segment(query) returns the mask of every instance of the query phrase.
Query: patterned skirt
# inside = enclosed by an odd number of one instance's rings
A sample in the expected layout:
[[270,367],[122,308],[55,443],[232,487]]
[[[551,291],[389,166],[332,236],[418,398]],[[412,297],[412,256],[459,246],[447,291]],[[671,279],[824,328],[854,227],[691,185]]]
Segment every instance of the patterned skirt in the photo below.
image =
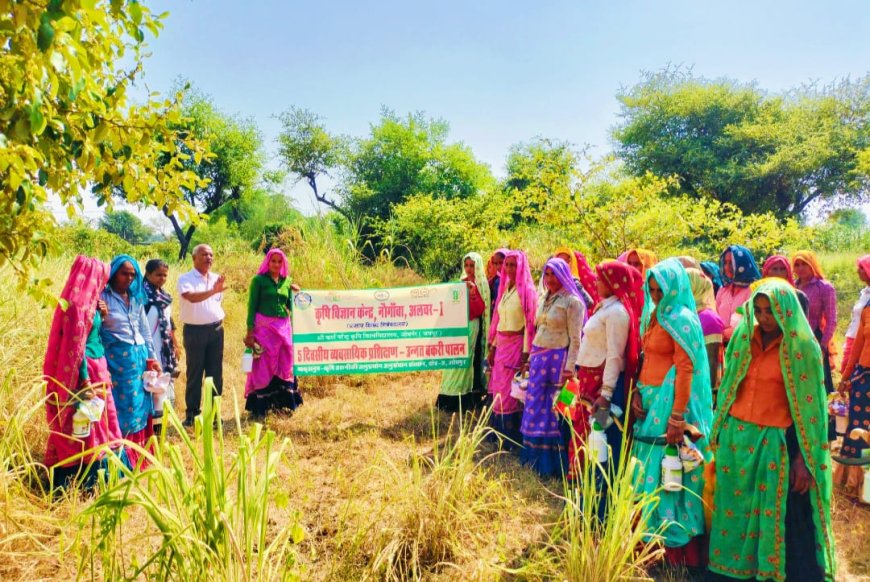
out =
[[[849,407],[847,428],[840,453],[843,458],[860,459],[864,455],[864,451],[870,447],[864,440],[850,438],[851,431],[855,429],[862,429],[870,431],[870,369],[856,364],[851,380],[851,388],[849,396]],[[836,463],[833,477],[836,484],[845,486],[850,492],[858,494],[862,491],[865,475],[865,466],[845,465]]]
[[[637,389],[641,396],[644,409],[647,413],[646,418],[635,420],[635,438],[632,442],[632,456],[640,460],[638,472],[635,476],[635,490],[639,493],[656,495],[659,501],[657,506],[649,508],[646,515],[647,527],[652,532],[663,526],[664,545],[669,548],[685,546],[696,537],[705,534],[705,525],[702,498],[704,486],[703,465],[683,474],[683,490],[671,492],[660,489],[662,469],[665,445],[648,443],[641,440],[663,436],[673,407],[675,370],[672,368],[660,387],[638,383]],[[699,414],[694,408],[691,399],[685,418],[688,423],[697,425]],[[701,439],[696,445],[709,456],[706,439]]]
[[534,346],[530,357],[529,382],[521,426],[523,445],[520,455],[521,462],[532,467],[543,477],[558,476],[567,472],[568,464],[567,448],[570,425],[553,408],[554,398],[561,388],[560,382],[567,354],[567,348],[546,349]]
[[816,541],[809,496],[789,492],[790,459],[785,428],[767,427],[729,417],[722,425],[716,461],[716,485],[710,537],[709,567],[711,572],[727,577],[742,579],[751,578],[781,580],[822,580],[823,576],[816,557]]

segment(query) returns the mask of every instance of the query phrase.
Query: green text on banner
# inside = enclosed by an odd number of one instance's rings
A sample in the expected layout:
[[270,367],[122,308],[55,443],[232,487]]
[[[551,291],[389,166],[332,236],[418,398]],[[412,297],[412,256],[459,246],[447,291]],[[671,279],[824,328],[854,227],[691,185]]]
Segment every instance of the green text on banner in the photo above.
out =
[[464,282],[384,289],[350,290],[305,290],[294,294],[293,327],[294,369],[296,375],[305,376],[401,372],[461,368],[469,365],[468,291]]

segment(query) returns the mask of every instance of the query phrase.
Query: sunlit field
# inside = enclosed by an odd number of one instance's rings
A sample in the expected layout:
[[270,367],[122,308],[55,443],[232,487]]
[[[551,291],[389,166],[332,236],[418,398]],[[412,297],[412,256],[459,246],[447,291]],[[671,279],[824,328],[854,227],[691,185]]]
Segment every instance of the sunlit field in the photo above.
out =
[[[186,434],[174,418],[154,453],[152,468],[144,473],[110,481],[100,493],[51,497],[44,488],[46,474],[41,462],[47,433],[39,378],[51,311],[11,284],[0,288],[0,436],[0,580],[144,579],[213,580],[586,580],[643,579],[661,552],[656,545],[641,545],[637,525],[640,506],[652,500],[634,499],[627,473],[612,475],[611,520],[601,525],[588,511],[592,491],[567,491],[559,481],[542,481],[489,441],[484,419],[450,417],[432,410],[440,381],[438,373],[305,379],[301,383],[305,404],[292,415],[268,416],[265,426],[249,423],[244,412],[242,357],[247,283],[259,261],[253,253],[222,254],[219,249],[214,270],[227,274],[225,392],[215,413],[221,420],[214,432],[208,421]],[[337,287],[414,284],[420,277],[387,264],[357,267],[342,250],[307,247],[294,256],[294,277],[302,286]],[[841,580],[870,579],[870,510],[837,494],[834,505]],[[853,257],[823,257],[841,291],[841,318],[845,318],[859,287],[852,274]],[[39,270],[60,290],[72,259],[68,256],[49,260]],[[661,579],[688,579],[686,573],[655,571]],[[171,266],[169,291],[179,273],[188,266]],[[183,402],[183,375],[177,400]]]

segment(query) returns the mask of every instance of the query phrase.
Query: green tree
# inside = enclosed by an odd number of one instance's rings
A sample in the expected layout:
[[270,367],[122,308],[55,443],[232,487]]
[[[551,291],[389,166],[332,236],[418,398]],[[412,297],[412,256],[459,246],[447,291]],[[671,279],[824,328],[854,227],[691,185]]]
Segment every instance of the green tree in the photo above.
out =
[[860,210],[851,208],[843,208],[832,211],[828,217],[828,222],[849,228],[859,230],[867,229],[868,223],[866,214]]
[[346,156],[347,142],[345,138],[328,133],[320,116],[310,110],[293,107],[278,116],[282,129],[277,139],[281,161],[285,169],[298,180],[304,179],[312,190],[316,200],[338,212],[350,220],[351,216],[345,208],[319,188],[317,180],[328,177],[340,167]]
[[806,87],[783,95],[768,95],[753,84],[742,84],[729,80],[698,79],[685,70],[670,70],[645,76],[643,81],[619,95],[622,121],[614,132],[618,152],[629,172],[638,177],[650,172],[661,177],[676,176],[677,182],[671,191],[733,203],[748,213],[772,211],[781,218],[800,215],[812,202],[866,201],[870,182],[861,170],[859,154],[870,140],[870,76],[821,88]]
[[[183,163],[185,168],[200,178],[195,188],[182,188],[184,200],[199,213],[207,216],[234,202],[240,201],[244,193],[256,187],[263,167],[262,136],[255,123],[251,120],[229,115],[217,109],[209,97],[197,92],[191,92],[185,98],[182,109],[184,116],[181,128],[201,142],[208,144],[211,153],[207,156],[189,155]],[[180,245],[179,258],[183,259],[188,251],[197,225],[197,220],[185,220],[165,204],[161,209],[170,221]],[[231,223],[239,223],[244,217],[231,205],[228,218]],[[179,144],[182,149],[186,149],[185,144]]]
[[104,214],[99,223],[100,228],[118,236],[132,244],[140,244],[146,242],[154,235],[142,222],[136,215],[129,211],[125,210],[120,211],[109,211]]
[[529,222],[547,221],[547,215],[552,212],[562,212],[566,201],[570,199],[574,188],[580,176],[579,168],[581,153],[575,150],[570,143],[546,138],[538,138],[528,143],[517,144],[511,147],[507,159],[506,166],[507,174],[502,187],[508,202],[513,210],[514,219]]
[[0,264],[10,263],[22,277],[46,254],[56,222],[47,204],[49,191],[58,196],[70,218],[82,211],[83,195],[93,183],[104,186],[97,193],[97,203],[109,203],[113,186],[123,187],[128,201],[162,206],[186,219],[192,214],[181,193],[183,188],[195,189],[203,182],[184,166],[186,155],[205,156],[206,149],[194,136],[176,131],[180,115],[178,100],[162,100],[153,94],[141,103],[131,103],[127,92],[142,72],[146,32],[157,35],[165,15],[155,16],[139,1],[33,0],[22,2],[0,1],[0,199]]
[[402,118],[385,109],[379,123],[372,127],[370,136],[357,142],[351,151],[345,168],[344,203],[353,218],[357,220],[364,218],[374,222],[388,219],[394,205],[399,204],[416,194],[425,194],[444,199],[465,198],[491,188],[494,183],[489,167],[477,161],[469,148],[462,143],[447,143],[449,128],[447,122],[427,118],[422,112]]

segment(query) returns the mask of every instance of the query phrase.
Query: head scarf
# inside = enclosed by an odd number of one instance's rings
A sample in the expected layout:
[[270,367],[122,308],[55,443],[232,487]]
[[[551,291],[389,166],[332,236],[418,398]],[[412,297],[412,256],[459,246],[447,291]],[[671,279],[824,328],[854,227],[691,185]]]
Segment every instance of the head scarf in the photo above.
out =
[[[686,270],[678,260],[672,258],[659,263],[647,271],[646,276],[644,313],[641,324],[641,335],[645,334],[653,317],[688,355],[693,365],[690,400],[689,406],[694,412],[698,429],[708,439],[712,425],[712,396],[707,352],[695,302]],[[664,294],[658,305],[654,304],[649,292],[649,281],[654,277]]]
[[[691,285],[685,269],[677,259],[670,258],[656,265],[646,272],[644,289],[645,299],[644,312],[642,317],[641,330],[643,335],[649,327],[652,318],[655,314],[659,322],[677,340],[677,336],[685,337],[683,343],[690,343],[694,339],[693,335],[694,327],[697,326],[697,335],[699,339],[699,345],[703,347],[703,337],[697,315],[697,307],[691,289]],[[649,280],[654,277],[663,291],[663,297],[659,305],[653,302],[649,290]],[[685,329],[677,323],[687,325],[689,329]],[[690,349],[684,347],[688,354]],[[669,327],[674,329],[673,334]]]
[[[731,245],[724,250],[720,257],[720,272],[725,286],[731,284],[744,287],[748,286],[755,281],[762,277],[752,253],[745,247],[738,245]],[[734,274],[734,278],[728,278],[725,274],[725,257],[730,252],[732,256],[732,265]]]
[[808,470],[813,477],[814,485],[810,490],[817,547],[817,559],[827,572],[836,572],[833,537],[831,529],[830,500],[832,492],[830,452],[827,445],[827,407],[821,351],[814,334],[802,312],[795,290],[784,280],[771,278],[764,281],[744,306],[744,316],[736,328],[727,348],[725,372],[719,390],[717,420],[713,428],[713,443],[717,441],[722,427],[751,363],[751,340],[755,327],[753,303],[755,297],[761,294],[769,298],[775,318],[783,333],[780,350],[780,364],[797,440]]
[[579,280],[580,278],[578,267],[578,260],[573,250],[566,246],[563,246],[556,249],[553,253],[553,257],[563,254],[570,258],[566,261],[570,269],[570,273],[575,279]]
[[693,268],[687,268],[686,272],[689,279],[692,294],[695,301],[697,310],[701,311],[705,309],[716,309],[716,304],[712,281],[704,275],[701,270]]
[[686,255],[676,257],[679,261],[686,269],[693,268],[699,270],[701,269],[701,265],[696,258]]
[[[126,254],[122,254],[113,258],[110,267],[109,282],[113,278],[124,263],[130,262],[135,272],[135,276],[128,290],[128,293],[131,299],[135,299],[140,305],[144,306],[147,302],[147,296],[143,286],[143,277],[137,260]],[[109,286],[108,282],[105,287]]]
[[636,254],[643,267],[641,274],[645,275],[646,271],[653,266],[658,263],[655,253],[645,249],[638,248],[634,249],[630,249],[622,255],[620,255],[619,260],[628,264],[628,259],[632,254]]
[[258,275],[266,275],[270,273],[269,264],[273,256],[277,255],[281,257],[282,263],[279,275],[281,279],[287,279],[289,272],[289,262],[284,252],[277,248],[271,248],[266,254],[257,272]]
[[775,265],[782,265],[785,269],[787,273],[785,280],[789,282],[793,287],[795,283],[792,268],[790,262],[785,256],[779,255],[773,255],[766,259],[762,267],[762,277],[765,278],[772,277],[769,272]]
[[85,345],[92,328],[97,301],[109,278],[109,271],[105,263],[96,259],[79,255],[75,258],[65,285],[60,296],[61,302],[55,309],[49,334],[43,369],[43,373],[48,383],[46,387],[47,394],[57,394],[57,399],[50,398],[47,402],[49,423],[56,415],[56,403],[65,401],[70,392],[75,391],[78,386],[80,365],[85,353]]
[[544,269],[544,273],[548,269],[550,269],[568,293],[575,296],[582,301],[582,296],[577,287],[573,276],[567,263],[559,257],[553,257],[546,262]]
[[599,279],[609,287],[616,298],[622,303],[629,315],[629,331],[625,354],[626,361],[625,368],[626,381],[630,382],[636,374],[641,346],[640,325],[640,319],[643,309],[643,278],[639,271],[629,265],[616,261],[610,261],[599,264],[596,269]]
[[859,258],[858,258],[856,262],[858,267],[864,272],[866,276],[870,277],[870,255],[865,255]]
[[825,279],[825,276],[818,259],[814,252],[807,250],[800,250],[795,253],[792,259],[792,267],[794,268],[795,264],[798,260],[802,261],[809,265],[815,278],[821,279]]
[[[464,281],[468,278],[464,267],[466,259],[471,259],[474,263],[474,274],[476,286],[485,306],[483,314],[483,319],[481,333],[485,333],[489,330],[490,320],[490,309],[491,299],[488,281],[486,278],[484,264],[481,256],[475,252],[468,252],[462,259],[462,267],[460,280]],[[484,342],[484,356],[486,355],[488,346],[487,342]]]
[[589,306],[590,310],[595,308],[601,300],[597,290],[597,277],[595,272],[591,267],[583,253],[574,250],[574,255],[578,267],[579,279],[583,288],[592,300],[592,305]]
[[713,284],[714,293],[718,293],[719,289],[723,284],[719,267],[717,263],[710,261],[705,261],[701,263],[701,269],[711,280]]
[[[535,334],[535,322],[538,297],[525,253],[517,249],[506,252],[505,259],[512,257],[516,259],[517,264],[515,284],[526,321],[526,333],[530,346]],[[508,287],[508,279],[504,265],[499,275],[500,281],[496,304],[499,305]],[[498,311],[494,309],[489,332],[489,340],[492,344],[498,326],[499,318]]]
[[487,262],[485,267],[486,273],[486,277],[489,282],[492,282],[499,274],[498,270],[495,267],[492,260],[495,254],[502,254],[502,256],[506,256],[510,249],[504,248],[499,248],[491,254]]

